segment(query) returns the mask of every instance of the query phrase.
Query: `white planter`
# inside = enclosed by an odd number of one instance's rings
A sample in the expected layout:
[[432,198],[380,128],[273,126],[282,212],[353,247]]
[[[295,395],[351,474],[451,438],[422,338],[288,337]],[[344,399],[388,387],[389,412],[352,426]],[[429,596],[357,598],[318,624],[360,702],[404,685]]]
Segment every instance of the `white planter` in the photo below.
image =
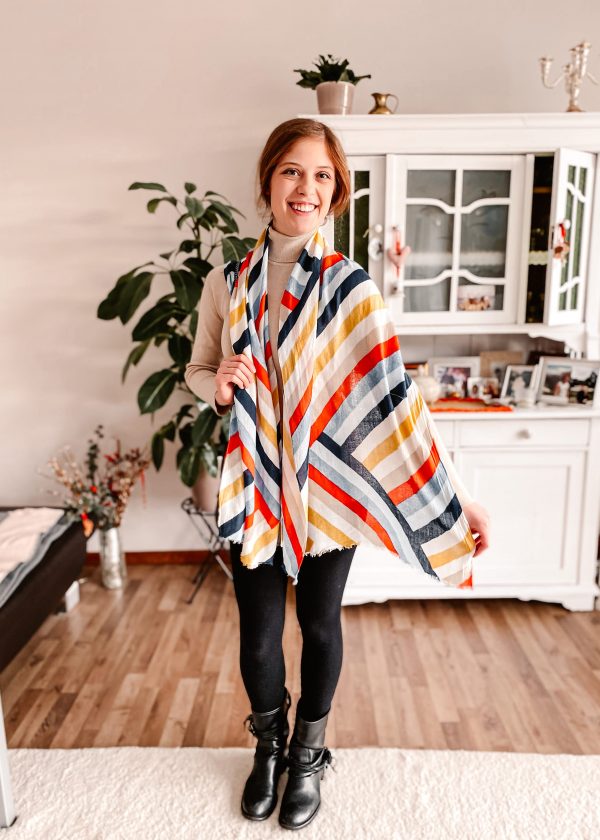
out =
[[352,108],[355,85],[349,82],[321,82],[315,89],[317,94],[318,110],[320,114],[348,114],[352,113]]

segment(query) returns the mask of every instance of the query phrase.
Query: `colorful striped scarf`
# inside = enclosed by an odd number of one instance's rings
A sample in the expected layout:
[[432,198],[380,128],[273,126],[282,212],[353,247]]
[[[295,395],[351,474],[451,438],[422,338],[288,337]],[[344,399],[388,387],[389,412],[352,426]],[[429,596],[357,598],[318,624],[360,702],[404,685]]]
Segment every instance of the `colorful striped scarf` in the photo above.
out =
[[220,536],[242,545],[241,560],[249,569],[272,562],[280,540],[284,567],[296,585],[304,554],[317,555],[341,547],[364,544],[387,549],[409,565],[451,586],[470,588],[475,541],[430,432],[430,413],[417,387],[405,369],[394,323],[376,284],[358,263],[335,251],[317,228],[299,255],[282,296],[277,350],[284,386],[282,419],[268,323],[267,284],[269,223],[243,260],[227,262],[224,269],[230,295],[230,333],[234,353],[249,356],[257,370],[248,387],[235,386],[228,445],[223,461],[218,497],[218,528]]

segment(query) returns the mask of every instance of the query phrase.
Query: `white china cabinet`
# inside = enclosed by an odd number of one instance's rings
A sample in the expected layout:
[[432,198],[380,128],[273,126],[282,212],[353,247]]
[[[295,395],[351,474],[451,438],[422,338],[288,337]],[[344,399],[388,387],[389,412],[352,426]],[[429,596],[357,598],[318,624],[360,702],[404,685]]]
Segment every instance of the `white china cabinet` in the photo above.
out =
[[[325,227],[325,235],[336,247],[365,267],[378,285],[396,323],[406,362],[434,355],[474,355],[485,349],[533,349],[540,340],[556,355],[600,359],[600,113],[452,115],[308,115],[329,125],[343,142],[352,176],[352,199],[348,213]],[[342,603],[428,597],[513,597],[558,602],[573,610],[593,610],[598,594],[598,536],[600,528],[600,409],[589,406],[538,406],[506,412],[435,413],[435,420],[468,490],[492,514],[491,547],[474,560],[474,587],[471,591],[451,589],[408,568],[385,550],[365,545],[358,547]],[[397,238],[413,250],[399,271],[386,254]]]

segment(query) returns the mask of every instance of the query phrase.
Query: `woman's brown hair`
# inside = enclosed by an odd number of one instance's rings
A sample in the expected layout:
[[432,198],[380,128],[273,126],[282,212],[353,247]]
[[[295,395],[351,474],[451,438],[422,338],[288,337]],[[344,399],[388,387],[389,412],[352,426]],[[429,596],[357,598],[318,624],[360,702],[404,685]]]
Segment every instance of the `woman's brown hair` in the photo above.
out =
[[257,207],[260,214],[270,212],[270,184],[272,175],[278,163],[296,141],[307,137],[324,139],[327,149],[335,170],[335,186],[329,211],[336,219],[347,210],[350,202],[351,188],[350,175],[345,154],[339,139],[327,125],[316,120],[308,118],[292,118],[275,127],[268,138],[260,156],[257,168],[257,179],[258,185]]

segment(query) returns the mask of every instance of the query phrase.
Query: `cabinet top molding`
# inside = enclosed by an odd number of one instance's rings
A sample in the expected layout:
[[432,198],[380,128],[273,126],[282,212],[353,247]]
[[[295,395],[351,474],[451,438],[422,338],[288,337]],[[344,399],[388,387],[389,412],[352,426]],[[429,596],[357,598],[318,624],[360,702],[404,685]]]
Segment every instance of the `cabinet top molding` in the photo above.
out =
[[561,147],[570,147],[592,152],[600,152],[600,112],[539,112],[533,113],[407,114],[379,115],[360,114],[342,115],[318,114],[300,114],[296,116],[314,119],[326,124],[338,134],[347,154],[424,153],[473,152],[477,153],[536,152],[552,152]]

